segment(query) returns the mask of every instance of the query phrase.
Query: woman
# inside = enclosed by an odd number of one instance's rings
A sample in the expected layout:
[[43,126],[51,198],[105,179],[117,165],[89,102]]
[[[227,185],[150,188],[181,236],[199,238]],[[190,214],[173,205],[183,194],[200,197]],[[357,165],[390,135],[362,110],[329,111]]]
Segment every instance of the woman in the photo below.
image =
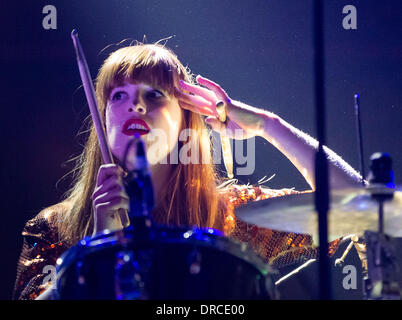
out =
[[[212,164],[210,138],[205,134],[206,124],[218,133],[226,129],[242,129],[244,139],[260,135],[280,150],[296,167],[314,191],[314,155],[318,144],[313,138],[293,127],[275,114],[232,100],[220,86],[209,80],[198,76],[195,83],[187,69],[181,64],[173,52],[158,44],[148,45],[139,44],[117,50],[108,57],[99,71],[96,82],[96,91],[99,109],[104,121],[107,139],[116,164],[103,164],[95,130],[93,125],[83,152],[77,162],[73,187],[62,202],[43,210],[33,219],[27,222],[23,232],[24,242],[18,268],[14,297],[21,299],[36,299],[46,288],[42,283],[46,274],[41,271],[47,265],[54,265],[58,256],[85,236],[96,234],[104,229],[117,230],[125,227],[123,212],[128,209],[129,200],[123,186],[123,159],[127,144],[134,134],[140,134],[147,147],[155,198],[155,208],[152,214],[155,221],[166,225],[210,227],[224,231],[226,235],[248,243],[260,255],[267,261],[294,247],[311,246],[310,236],[279,232],[246,224],[234,217],[233,208],[241,203],[293,193],[291,189],[271,190],[260,187],[239,186],[234,184],[218,189],[222,182]],[[330,181],[332,189],[358,185],[360,177],[353,169],[331,150],[326,149],[330,165]],[[200,161],[173,161],[175,152],[185,147],[192,150]],[[219,121],[215,104],[222,100],[226,106],[227,120],[225,124]],[[135,156],[133,150],[128,153],[127,162],[128,170]],[[191,129],[192,135],[181,134],[186,129]]]

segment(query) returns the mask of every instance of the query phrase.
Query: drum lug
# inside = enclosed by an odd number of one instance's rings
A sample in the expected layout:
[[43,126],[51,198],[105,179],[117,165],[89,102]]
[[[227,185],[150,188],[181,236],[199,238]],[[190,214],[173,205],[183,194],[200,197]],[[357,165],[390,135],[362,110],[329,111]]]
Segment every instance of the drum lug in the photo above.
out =
[[115,294],[117,300],[144,300],[149,298],[145,285],[144,280],[144,276],[140,261],[134,255],[133,251],[126,250],[122,250],[116,254],[115,277]]
[[192,275],[196,275],[200,273],[201,271],[201,264],[202,258],[201,254],[198,249],[194,248],[193,250],[188,256],[187,261],[188,259],[189,273]]

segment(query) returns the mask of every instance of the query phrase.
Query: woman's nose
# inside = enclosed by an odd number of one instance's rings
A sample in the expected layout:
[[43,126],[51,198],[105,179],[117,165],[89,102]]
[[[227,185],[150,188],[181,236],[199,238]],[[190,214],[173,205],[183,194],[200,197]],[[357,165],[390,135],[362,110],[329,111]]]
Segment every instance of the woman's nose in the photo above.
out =
[[127,110],[130,112],[136,111],[134,112],[138,113],[142,115],[145,115],[146,113],[146,109],[142,104],[138,103],[135,104]]

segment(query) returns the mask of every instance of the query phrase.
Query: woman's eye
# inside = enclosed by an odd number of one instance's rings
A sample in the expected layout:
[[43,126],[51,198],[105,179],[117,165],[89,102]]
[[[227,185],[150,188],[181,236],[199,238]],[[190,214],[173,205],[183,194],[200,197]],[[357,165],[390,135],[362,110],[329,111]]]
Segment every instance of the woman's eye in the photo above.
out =
[[115,93],[112,96],[111,101],[116,101],[121,100],[125,97],[126,93],[122,91],[119,91]]
[[164,95],[161,91],[157,90],[152,90],[147,92],[146,97],[152,99],[158,99],[164,97]]

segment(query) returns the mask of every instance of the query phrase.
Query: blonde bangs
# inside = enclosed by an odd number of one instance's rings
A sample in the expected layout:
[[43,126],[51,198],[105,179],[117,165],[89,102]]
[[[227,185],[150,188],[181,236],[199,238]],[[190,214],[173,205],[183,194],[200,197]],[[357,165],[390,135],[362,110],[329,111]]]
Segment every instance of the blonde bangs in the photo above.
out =
[[149,45],[144,44],[140,45],[132,46],[122,48],[111,54],[105,61],[98,76],[97,83],[97,91],[100,99],[104,104],[115,86],[120,86],[128,79],[135,83],[142,82],[154,87],[162,89],[170,95],[174,95],[174,87],[178,85],[178,81],[181,79],[189,82],[193,82],[191,74],[188,71],[179,61],[176,55],[168,49],[161,45]]

